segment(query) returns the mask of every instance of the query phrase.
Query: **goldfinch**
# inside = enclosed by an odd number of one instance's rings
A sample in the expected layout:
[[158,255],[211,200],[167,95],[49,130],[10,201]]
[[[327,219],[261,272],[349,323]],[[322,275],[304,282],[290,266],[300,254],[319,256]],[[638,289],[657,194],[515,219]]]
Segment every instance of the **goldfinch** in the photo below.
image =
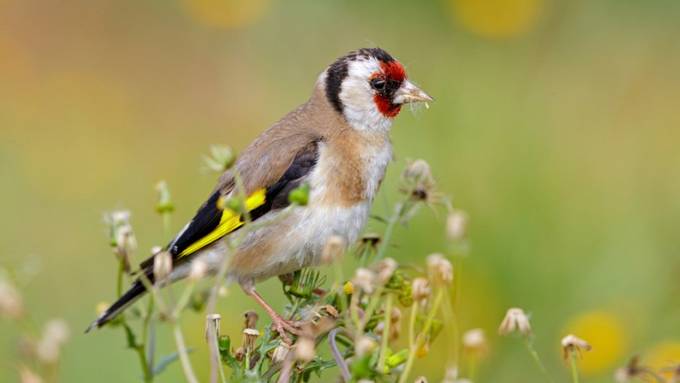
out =
[[[295,332],[295,328],[278,314],[255,290],[256,282],[318,264],[324,247],[329,238],[339,236],[347,245],[356,241],[368,218],[370,208],[393,154],[389,134],[392,123],[405,103],[433,101],[431,97],[408,80],[403,65],[381,48],[364,48],[352,52],[338,59],[319,75],[309,100],[288,114],[260,135],[240,156],[233,167],[221,176],[217,185],[189,223],[182,229],[165,249],[171,256],[173,267],[166,280],[173,282],[188,277],[195,259],[205,263],[209,272],[215,274],[229,253],[227,279],[238,282],[246,294],[254,298],[272,318],[274,328],[283,335],[284,331]],[[247,198],[245,205],[251,220],[259,226],[246,234],[233,252],[229,250],[229,238],[242,227],[244,218],[230,209],[220,208],[220,199],[241,195],[236,186],[235,174],[240,177]],[[91,324],[88,330],[105,325],[133,303],[147,291],[139,278],[125,293]],[[307,204],[282,213],[289,204],[289,193],[305,183],[310,189]],[[140,270],[150,281],[154,281],[154,256],[140,264]]]

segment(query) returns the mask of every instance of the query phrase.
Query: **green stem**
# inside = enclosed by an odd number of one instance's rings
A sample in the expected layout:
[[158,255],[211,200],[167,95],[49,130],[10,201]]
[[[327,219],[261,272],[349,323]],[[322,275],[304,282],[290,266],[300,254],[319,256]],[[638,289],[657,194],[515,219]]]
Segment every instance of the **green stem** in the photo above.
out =
[[579,377],[577,363],[577,354],[573,350],[569,352],[570,354],[571,369],[572,377],[572,382],[575,383],[579,383]]
[[169,239],[171,235],[171,213],[169,212],[164,212],[162,213],[163,233],[163,238],[165,239]]
[[122,295],[123,291],[123,282],[125,270],[125,261],[121,258],[119,261],[119,265],[117,277],[117,284],[116,288],[117,296],[119,299]]
[[[376,255],[376,262],[382,259],[385,253],[392,236],[394,228],[399,219],[403,213],[405,204],[404,202],[399,202],[395,207],[395,209],[389,220],[385,229],[381,243]],[[365,256],[362,260],[363,263],[365,263]]]
[[376,288],[376,290],[369,301],[368,305],[364,314],[364,318],[360,323],[360,327],[358,328],[359,334],[363,333],[366,325],[370,320],[374,312],[377,308],[380,301],[380,298],[384,290],[384,286],[381,285]]
[[153,371],[154,361],[155,345],[155,341],[150,343],[149,331],[152,324],[151,320],[153,312],[154,303],[153,296],[149,296],[148,301],[146,314],[144,318],[142,330],[142,338],[146,349],[147,361],[147,365],[150,370]]
[[393,298],[392,294],[387,294],[385,307],[383,332],[382,334],[381,345],[378,363],[378,370],[381,374],[385,369],[385,360],[389,341],[390,333],[391,318],[392,308],[392,302]]
[[452,302],[447,289],[446,289],[445,296],[446,304],[443,305],[443,312],[445,323],[449,323],[451,326],[445,326],[447,332],[453,344],[453,355],[447,355],[453,360],[452,365],[457,367],[459,365],[460,345],[460,335],[458,318],[455,314],[455,304],[455,300]]
[[538,353],[533,346],[533,343],[528,335],[525,339],[525,344],[530,355],[548,382],[553,382],[553,380],[545,366],[541,360]]
[[[417,350],[421,347],[426,338],[426,337],[429,332],[436,314],[438,310],[444,295],[444,291],[441,287],[437,292],[431,309],[427,316],[425,324],[421,333],[416,337],[416,341],[410,349],[408,358],[403,372],[399,379],[399,383],[405,383],[407,379],[414,362]],[[413,317],[410,321],[414,321]]]
[[471,381],[475,381],[476,377],[477,367],[477,355],[470,355],[468,359],[468,376]]
[[346,305],[346,301],[344,292],[343,287],[343,273],[342,266],[339,260],[336,260],[333,262],[335,278],[334,284],[333,291],[336,291],[336,295],[338,298],[340,312],[344,314],[347,308]]
[[147,362],[146,358],[145,347],[143,343],[135,347],[136,352],[139,358],[140,365],[142,366],[143,375],[144,383],[148,383],[153,381],[153,375],[151,370]]

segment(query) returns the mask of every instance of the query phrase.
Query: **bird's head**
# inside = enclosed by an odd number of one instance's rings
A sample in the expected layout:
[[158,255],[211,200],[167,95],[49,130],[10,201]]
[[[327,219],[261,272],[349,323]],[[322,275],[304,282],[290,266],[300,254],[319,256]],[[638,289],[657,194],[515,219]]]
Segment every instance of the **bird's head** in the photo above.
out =
[[335,110],[343,115],[353,128],[360,130],[372,130],[377,131],[389,129],[393,118],[398,115],[403,104],[414,102],[425,102],[432,101],[431,97],[408,80],[405,70],[402,64],[385,51],[379,48],[364,48],[352,52],[340,58],[328,67],[321,77],[327,99]]

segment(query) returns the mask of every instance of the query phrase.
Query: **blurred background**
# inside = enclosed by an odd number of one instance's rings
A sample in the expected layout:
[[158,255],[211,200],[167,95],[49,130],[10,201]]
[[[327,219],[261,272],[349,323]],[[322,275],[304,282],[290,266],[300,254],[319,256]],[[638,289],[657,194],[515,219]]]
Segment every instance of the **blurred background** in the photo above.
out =
[[[140,247],[138,261],[154,245],[165,243],[158,215],[154,211],[156,181],[168,180],[177,209],[171,225],[178,230],[212,189],[215,176],[200,170],[210,144],[226,144],[242,150],[257,134],[308,97],[317,75],[335,58],[355,48],[380,45],[404,63],[411,79],[437,98],[429,110],[403,111],[392,128],[396,156],[374,211],[383,214],[396,199],[397,179],[407,158],[423,158],[430,162],[441,189],[469,214],[470,257],[466,258],[460,315],[464,328],[485,328],[491,351],[479,369],[480,382],[541,381],[519,339],[499,338],[495,331],[507,307],[519,306],[531,313],[538,349],[558,381],[567,381],[568,372],[560,356],[559,339],[571,331],[591,342],[594,348],[580,363],[587,382],[610,382],[613,370],[637,353],[656,367],[680,362],[680,112],[680,2],[668,0],[628,1],[487,0],[395,1],[172,0],[166,1],[0,0],[0,267],[13,270],[38,270],[20,289],[36,326],[54,316],[66,319],[73,335],[65,349],[60,373],[62,382],[114,382],[139,380],[139,367],[119,328],[82,336],[81,332],[94,317],[96,304],[114,298],[116,262],[108,245],[102,213],[118,208],[130,209]],[[421,262],[428,253],[445,250],[443,215],[422,211],[409,228],[398,228],[392,256],[403,262]],[[0,381],[16,381],[16,327],[3,320],[0,325]],[[182,318],[189,344],[200,348],[191,356],[202,378],[208,374],[202,315],[190,314]],[[238,334],[242,312],[254,306],[234,287],[220,305],[225,333]],[[437,382],[444,373],[443,357],[452,346],[442,337],[427,358],[418,361],[417,370]],[[159,353],[173,350],[169,328],[161,325]],[[269,281],[260,290],[281,306],[278,282]],[[158,379],[162,382],[184,381],[177,364]],[[371,222],[370,231],[382,230],[380,222]]]

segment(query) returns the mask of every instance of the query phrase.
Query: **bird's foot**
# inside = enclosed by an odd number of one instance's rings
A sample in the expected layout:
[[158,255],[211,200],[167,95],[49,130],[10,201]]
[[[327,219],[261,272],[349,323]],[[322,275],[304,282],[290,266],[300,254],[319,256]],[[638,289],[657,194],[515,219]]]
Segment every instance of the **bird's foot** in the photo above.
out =
[[291,340],[287,333],[289,333],[296,336],[300,336],[302,333],[301,328],[301,323],[296,321],[290,321],[283,318],[278,315],[272,317],[272,325],[273,329],[277,332],[283,341],[288,344],[292,344]]

